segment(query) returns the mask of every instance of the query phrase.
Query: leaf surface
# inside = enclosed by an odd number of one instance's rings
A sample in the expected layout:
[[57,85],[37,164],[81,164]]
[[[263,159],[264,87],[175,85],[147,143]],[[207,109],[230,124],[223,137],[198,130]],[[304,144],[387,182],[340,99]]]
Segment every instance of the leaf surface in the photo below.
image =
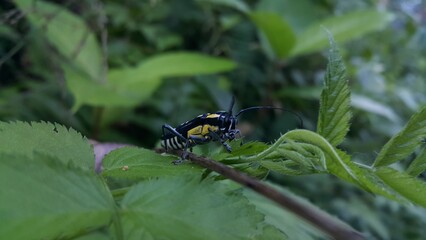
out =
[[43,31],[46,37],[53,46],[64,56],[75,63],[78,68],[90,76],[93,81],[101,81],[103,66],[103,60],[100,47],[94,34],[80,17],[59,5],[40,0],[15,0],[14,2],[26,15],[32,24]]
[[295,56],[314,52],[322,49],[326,47],[328,43],[328,38],[326,34],[324,34],[323,27],[329,29],[332,33],[336,40],[342,43],[362,36],[368,33],[382,29],[389,23],[392,18],[391,14],[387,12],[380,12],[376,10],[361,10],[352,12],[339,16],[335,16],[318,21],[311,25],[298,35],[296,44],[291,53],[291,56]]
[[404,159],[414,152],[414,151],[426,138],[426,106],[425,106],[412,116],[409,121],[403,129],[397,134],[389,140],[381,150],[378,155],[374,163],[376,167],[389,165],[398,161]]
[[201,175],[203,169],[196,165],[186,162],[176,165],[172,163],[179,158],[177,156],[167,155],[161,155],[147,149],[132,147],[124,147],[113,151],[106,156],[103,161],[103,167],[104,169],[102,174],[105,176],[127,178],[148,178],[155,177],[176,175],[180,176],[185,174],[189,174],[193,173]]
[[274,52],[277,57],[281,58],[287,56],[290,52],[294,45],[296,41],[296,37],[292,29],[289,24],[285,21],[283,17],[276,13],[268,12],[250,12],[250,17],[255,24],[260,30],[266,38],[270,46]]
[[86,138],[72,128],[67,129],[67,128],[58,124],[54,124],[45,122],[33,122],[29,123],[21,122],[9,122],[11,123],[0,122],[0,153],[15,154],[23,155],[30,158],[37,152],[56,157],[60,162],[67,164],[71,162],[76,166],[86,169],[94,170],[94,154],[91,146]]
[[257,225],[263,220],[263,215],[257,212],[252,204],[251,206],[246,198],[237,193],[230,193],[220,182],[204,181],[200,183],[198,178],[194,179],[182,177],[174,177],[142,182],[134,187],[127,193],[122,202],[123,213],[122,217],[125,235],[125,239],[144,239],[148,238],[165,239],[246,239],[252,237],[258,233]]
[[351,118],[350,103],[350,93],[346,76],[346,70],[342,59],[338,51],[332,36],[329,34],[331,47],[328,61],[323,90],[321,94],[319,115],[317,128],[317,132],[330,142],[334,146],[335,146],[341,143],[349,129],[349,122]]
[[426,208],[426,183],[407,174],[388,167],[383,167],[376,170],[377,175],[387,184],[412,202],[417,204],[425,208]]
[[80,232],[105,226],[111,221],[114,205],[110,194],[102,181],[92,173],[68,167],[58,159],[37,153],[33,157],[0,154],[0,213],[2,221],[0,225],[0,236],[5,239],[54,239],[70,237]]

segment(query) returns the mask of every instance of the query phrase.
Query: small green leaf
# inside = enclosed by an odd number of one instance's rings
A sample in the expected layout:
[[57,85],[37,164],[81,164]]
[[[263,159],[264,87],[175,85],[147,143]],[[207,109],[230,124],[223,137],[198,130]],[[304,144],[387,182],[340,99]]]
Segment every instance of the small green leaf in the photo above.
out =
[[95,36],[82,19],[65,8],[59,5],[40,0],[15,0],[14,2],[27,16],[32,24],[43,31],[46,37],[53,46],[64,56],[75,63],[76,67],[88,74],[92,81],[101,81],[102,77],[103,65],[101,50]]
[[388,167],[384,167],[376,169],[376,174],[386,183],[402,195],[414,203],[426,208],[426,183],[411,176]]
[[389,140],[382,149],[378,155],[374,163],[374,166],[385,166],[393,163],[403,159],[407,157],[414,152],[414,151],[421,143],[426,137],[426,105],[421,110],[414,114],[404,128],[396,135]]
[[262,222],[264,216],[257,212],[243,195],[236,193],[230,193],[223,183],[208,181],[200,182],[198,178],[173,177],[155,180],[145,181],[133,187],[124,197],[121,204],[123,210],[122,215],[125,239],[144,239],[155,237],[155,239],[184,239],[188,240],[195,239],[247,239],[259,233],[258,224]]
[[426,170],[426,148],[424,147],[421,151],[409,166],[406,172],[408,172],[406,173],[413,176],[417,176]]
[[326,74],[325,75],[325,85],[321,94],[319,116],[317,128],[317,132],[330,142],[334,146],[335,146],[341,143],[349,129],[349,122],[351,118],[350,105],[350,93],[346,76],[346,70],[342,59],[338,51],[332,36],[329,35],[331,47],[329,57]]
[[268,41],[270,45],[276,56],[282,58],[288,56],[296,41],[295,34],[290,26],[279,14],[270,12],[253,12],[249,14],[251,19],[264,35]]
[[86,169],[94,170],[94,154],[92,149],[86,138],[79,133],[72,129],[68,129],[62,125],[43,122],[33,122],[29,123],[21,122],[12,122],[10,123],[0,122],[0,153],[13,154],[19,154],[30,158],[33,157],[35,151],[51,156],[53,156],[63,163],[67,164],[71,162],[76,166]]
[[199,166],[189,163],[184,163],[177,165],[173,164],[173,161],[178,159],[178,156],[166,155],[161,155],[147,149],[132,147],[125,147],[113,151],[106,156],[103,161],[103,175],[105,176],[127,178],[145,178],[165,176],[189,174],[193,173],[201,175],[203,170]]
[[69,239],[83,231],[104,227],[110,223],[115,206],[111,196],[104,184],[98,177],[91,173],[68,167],[57,158],[51,158],[45,155],[37,154],[30,158],[24,156],[0,154],[0,210],[2,222],[0,226],[0,235],[4,239]]
[[376,10],[361,10],[359,11],[351,12],[347,14],[339,16],[334,16],[315,23],[306,29],[298,36],[298,40],[291,52],[291,56],[295,56],[314,52],[322,49],[326,47],[329,39],[325,33],[324,35],[322,27],[329,29],[333,34],[337,41],[342,43],[362,36],[368,33],[382,29],[389,23],[392,18],[391,14],[387,12],[380,12]]

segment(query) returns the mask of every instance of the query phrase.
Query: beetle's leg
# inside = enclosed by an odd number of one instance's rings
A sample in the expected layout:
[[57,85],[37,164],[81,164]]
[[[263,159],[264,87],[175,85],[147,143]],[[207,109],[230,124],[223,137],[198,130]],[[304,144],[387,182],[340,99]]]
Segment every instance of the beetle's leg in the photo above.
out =
[[[185,140],[185,146],[183,150],[183,153],[180,159],[172,162],[176,165],[180,164],[185,161],[188,155],[188,148],[192,149],[191,145],[191,141],[195,144],[202,144],[207,142],[211,140],[203,137],[189,136],[189,138]],[[192,150],[191,151],[192,153]]]
[[224,146],[229,153],[230,151],[231,153],[232,149],[229,145],[229,144],[225,143],[227,142],[225,141],[229,139],[224,135],[224,137],[220,137],[216,132],[212,131],[211,130],[210,128],[209,131],[209,136],[213,137],[211,138],[217,141],[220,141],[223,146]]

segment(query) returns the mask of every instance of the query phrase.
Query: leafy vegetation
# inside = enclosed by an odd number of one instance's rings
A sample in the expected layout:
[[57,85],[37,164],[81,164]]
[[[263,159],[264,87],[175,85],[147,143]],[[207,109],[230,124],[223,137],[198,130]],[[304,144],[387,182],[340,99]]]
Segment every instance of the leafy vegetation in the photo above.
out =
[[[262,111],[245,115],[239,126],[245,138],[231,143],[233,150],[230,154],[214,144],[194,148],[195,153],[203,155],[269,183],[284,193],[311,207],[317,206],[360,231],[369,239],[421,239],[426,233],[426,190],[424,175],[426,168],[426,115],[424,22],[411,7],[415,2],[391,1],[385,5],[368,1],[280,1],[268,0],[248,1],[206,0],[128,1],[124,4],[113,1],[51,1],[16,0],[0,3],[0,157],[0,219],[7,219],[0,227],[0,235],[12,239],[182,239],[328,239],[328,235],[263,197],[193,163],[171,164],[178,157],[149,150],[157,146],[162,124],[168,123],[173,126],[191,119],[198,114],[227,108],[232,95],[236,95],[238,108],[260,105],[284,106],[302,114],[306,129],[297,129],[297,119],[286,113]],[[129,143],[143,147],[125,147],[111,152],[102,160],[102,173],[94,173],[95,159],[93,148],[86,137],[100,141]],[[328,64],[321,52],[329,47]]]

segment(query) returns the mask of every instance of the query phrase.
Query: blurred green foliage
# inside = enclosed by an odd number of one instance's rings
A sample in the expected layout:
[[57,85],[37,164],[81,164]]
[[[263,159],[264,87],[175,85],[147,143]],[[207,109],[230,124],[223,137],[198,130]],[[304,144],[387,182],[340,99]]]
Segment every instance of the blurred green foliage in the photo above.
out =
[[[349,136],[341,145],[360,163],[371,165],[377,152],[388,139],[402,128],[413,113],[426,103],[426,34],[425,1],[407,0],[378,1],[308,0],[291,1],[261,0],[178,0],[74,1],[70,0],[46,1],[17,0],[0,2],[0,120],[42,120],[60,123],[74,128],[91,138],[103,141],[124,142],[152,148],[158,143],[162,124],[168,123],[174,126],[199,114],[227,108],[232,95],[236,95],[238,108],[260,105],[284,106],[302,114],[307,129],[315,129],[321,89],[326,61],[323,49],[328,47],[326,28],[334,35],[343,52],[351,87],[354,111]],[[271,178],[310,199],[316,204],[337,215],[374,239],[421,239],[426,233],[422,227],[426,222],[426,211],[371,196],[330,177],[315,176],[294,178],[271,174]],[[278,138],[280,134],[297,127],[298,121],[292,115],[263,112],[247,114],[240,126],[247,138],[268,141]]]

